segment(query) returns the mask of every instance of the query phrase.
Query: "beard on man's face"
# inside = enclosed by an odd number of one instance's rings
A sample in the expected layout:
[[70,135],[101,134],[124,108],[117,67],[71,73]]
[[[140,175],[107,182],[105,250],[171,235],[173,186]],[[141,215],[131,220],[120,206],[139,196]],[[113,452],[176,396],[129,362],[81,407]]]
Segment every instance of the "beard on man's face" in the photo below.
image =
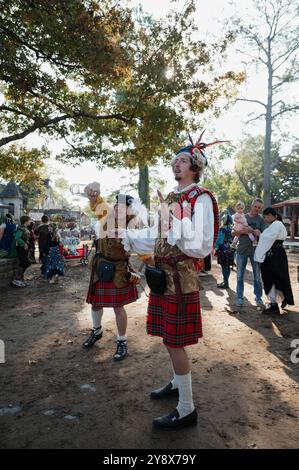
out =
[[175,179],[176,181],[180,181],[181,180],[181,176],[179,174],[175,174]]

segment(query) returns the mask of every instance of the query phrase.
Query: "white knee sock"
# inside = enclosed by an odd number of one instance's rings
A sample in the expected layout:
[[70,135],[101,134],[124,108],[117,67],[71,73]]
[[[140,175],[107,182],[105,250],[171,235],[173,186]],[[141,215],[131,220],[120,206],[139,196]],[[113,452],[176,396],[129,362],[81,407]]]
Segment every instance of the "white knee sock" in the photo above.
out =
[[192,397],[192,387],[191,372],[187,373],[189,374],[183,375],[175,375],[175,380],[178,386],[179,392],[179,402],[176,408],[179,412],[180,418],[182,418],[193,412],[195,408]]
[[99,309],[96,310],[96,309],[91,308],[91,312],[93,328],[100,331],[102,328],[102,324],[103,308]]

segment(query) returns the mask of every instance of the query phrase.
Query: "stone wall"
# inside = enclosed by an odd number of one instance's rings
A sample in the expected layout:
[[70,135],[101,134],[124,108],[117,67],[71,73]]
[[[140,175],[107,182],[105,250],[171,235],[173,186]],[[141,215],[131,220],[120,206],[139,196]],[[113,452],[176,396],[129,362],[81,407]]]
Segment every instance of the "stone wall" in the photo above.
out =
[[6,288],[11,282],[15,277],[19,270],[19,262],[17,258],[13,258],[15,259],[0,259],[0,289]]
[[24,214],[23,209],[23,200],[19,198],[7,198],[3,197],[5,198],[1,198],[1,203],[4,204],[13,204],[14,209],[9,211],[13,213],[14,217],[15,220],[19,221],[21,216]]

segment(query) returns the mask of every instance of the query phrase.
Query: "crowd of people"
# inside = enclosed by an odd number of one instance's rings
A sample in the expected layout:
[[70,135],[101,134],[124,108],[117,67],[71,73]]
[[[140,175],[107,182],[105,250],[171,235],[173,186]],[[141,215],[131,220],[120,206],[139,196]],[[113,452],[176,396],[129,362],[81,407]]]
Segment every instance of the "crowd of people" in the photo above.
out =
[[[191,366],[185,347],[197,344],[203,335],[200,297],[199,274],[211,269],[211,253],[215,254],[222,269],[223,280],[217,287],[228,290],[231,270],[235,264],[237,271],[236,302],[238,309],[244,305],[244,278],[248,259],[252,267],[255,302],[267,315],[279,311],[278,298],[281,298],[282,308],[294,304],[288,269],[287,257],[282,244],[288,234],[277,212],[271,207],[264,209],[261,199],[255,197],[248,213],[244,213],[245,205],[240,201],[233,216],[226,210],[222,216],[220,228],[217,201],[212,193],[198,184],[207,164],[205,149],[219,141],[208,144],[201,142],[202,134],[195,144],[190,138],[190,144],[178,150],[171,163],[177,185],[165,198],[159,190],[160,205],[152,225],[148,226],[142,215],[144,208],[137,199],[129,195],[117,194],[115,204],[109,205],[101,195],[99,183],[91,183],[84,189],[97,219],[95,242],[96,251],[91,260],[91,271],[86,300],[91,307],[92,328],[89,336],[83,344],[85,350],[92,348],[103,336],[102,320],[105,306],[113,308],[115,313],[117,344],[113,361],[123,361],[128,354],[127,319],[126,305],[135,302],[138,298],[137,284],[141,279],[130,264],[131,253],[137,254],[146,265],[145,276],[150,289],[146,328],[147,334],[161,338],[171,361],[173,375],[168,383],[150,392],[150,399],[155,400],[178,396],[177,406],[168,413],[153,420],[153,426],[160,429],[179,428],[197,423],[197,411],[193,400]],[[21,224],[15,228],[11,218],[7,216],[1,242],[8,248],[7,242],[13,240],[11,249],[15,249],[20,263],[20,276],[12,282],[17,287],[25,287],[24,273],[34,258],[34,242],[38,241],[42,275],[53,284],[65,272],[57,225],[49,221],[48,216],[43,216],[41,225],[34,229],[28,216],[21,217]],[[266,307],[263,301],[263,288],[270,301]]]
[[[221,225],[215,245],[215,252],[218,262],[222,268],[223,282],[217,284],[218,288],[228,289],[231,269],[236,263],[237,269],[236,306],[242,308],[244,293],[244,279],[246,267],[249,259],[252,267],[255,301],[258,307],[262,308],[264,313],[272,313],[279,312],[278,298],[281,297],[281,309],[289,305],[294,305],[294,300],[291,288],[287,257],[282,243],[287,237],[287,232],[280,216],[274,208],[270,207],[266,208],[262,211],[263,203],[260,198],[254,198],[248,213],[244,214],[244,204],[240,201],[236,206],[236,213],[232,217],[227,210],[222,216]],[[262,298],[263,289],[268,298],[269,303],[265,305]]]
[[12,285],[19,288],[23,288],[27,286],[23,276],[30,265],[37,262],[35,256],[35,246],[37,241],[39,250],[39,261],[41,264],[41,273],[43,278],[51,283],[56,283],[60,276],[64,276],[64,263],[61,251],[61,240],[57,224],[50,221],[48,216],[43,214],[40,225],[36,226],[29,216],[25,215],[20,217],[20,224],[15,224],[12,214],[6,214],[4,223],[1,224],[0,241],[0,251],[3,257],[18,258],[19,262],[19,268],[18,273],[12,283]]
[[[91,304],[92,331],[83,345],[84,349],[91,349],[103,336],[102,318],[105,306],[114,308],[117,333],[117,347],[113,359],[119,361],[125,359],[128,353],[127,320],[126,305],[137,300],[136,277],[129,261],[130,254],[135,253],[147,264],[145,273],[150,292],[147,313],[146,333],[161,338],[170,358],[173,370],[173,376],[169,383],[152,391],[149,397],[154,400],[178,396],[178,405],[167,414],[154,419],[153,426],[157,428],[178,428],[197,423],[197,411],[193,401],[191,367],[185,347],[195,345],[202,336],[201,306],[198,277],[211,269],[211,253],[215,254],[222,269],[223,280],[217,287],[228,289],[231,270],[235,264],[237,269],[236,306],[242,308],[244,300],[244,278],[248,258],[252,266],[256,305],[269,314],[279,311],[277,299],[280,294],[283,308],[294,303],[291,288],[286,254],[282,245],[287,233],[274,208],[266,208],[261,215],[263,205],[261,199],[255,198],[248,213],[244,213],[245,207],[241,200],[237,205],[234,217],[227,211],[221,216],[221,227],[219,227],[219,213],[217,203],[212,192],[197,185],[207,163],[205,148],[211,145],[202,143],[200,139],[178,150],[172,161],[172,168],[178,185],[165,197],[158,191],[161,204],[152,225],[148,228],[139,223],[135,199],[130,196],[117,197],[116,204],[109,208],[100,193],[99,183],[92,183],[85,188],[90,201],[90,207],[95,213],[98,219],[96,239],[96,252],[92,260],[90,282],[86,301]],[[263,300],[263,287],[270,303],[265,307]],[[114,222],[114,232],[107,228]],[[124,223],[120,226],[120,214]]]

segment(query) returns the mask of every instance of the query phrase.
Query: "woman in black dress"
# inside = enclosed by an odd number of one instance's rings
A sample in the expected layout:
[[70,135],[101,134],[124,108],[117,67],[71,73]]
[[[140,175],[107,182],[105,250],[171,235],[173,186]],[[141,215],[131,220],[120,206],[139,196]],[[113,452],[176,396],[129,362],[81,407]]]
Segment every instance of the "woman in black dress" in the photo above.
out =
[[263,215],[265,222],[270,225],[263,232],[260,237],[258,245],[255,251],[255,261],[261,263],[261,271],[265,292],[270,302],[264,310],[265,313],[279,312],[279,307],[277,301],[280,296],[282,299],[281,309],[289,305],[294,305],[294,300],[290,280],[287,256],[282,242],[287,238],[287,232],[280,216],[273,207],[268,207],[263,211]]

